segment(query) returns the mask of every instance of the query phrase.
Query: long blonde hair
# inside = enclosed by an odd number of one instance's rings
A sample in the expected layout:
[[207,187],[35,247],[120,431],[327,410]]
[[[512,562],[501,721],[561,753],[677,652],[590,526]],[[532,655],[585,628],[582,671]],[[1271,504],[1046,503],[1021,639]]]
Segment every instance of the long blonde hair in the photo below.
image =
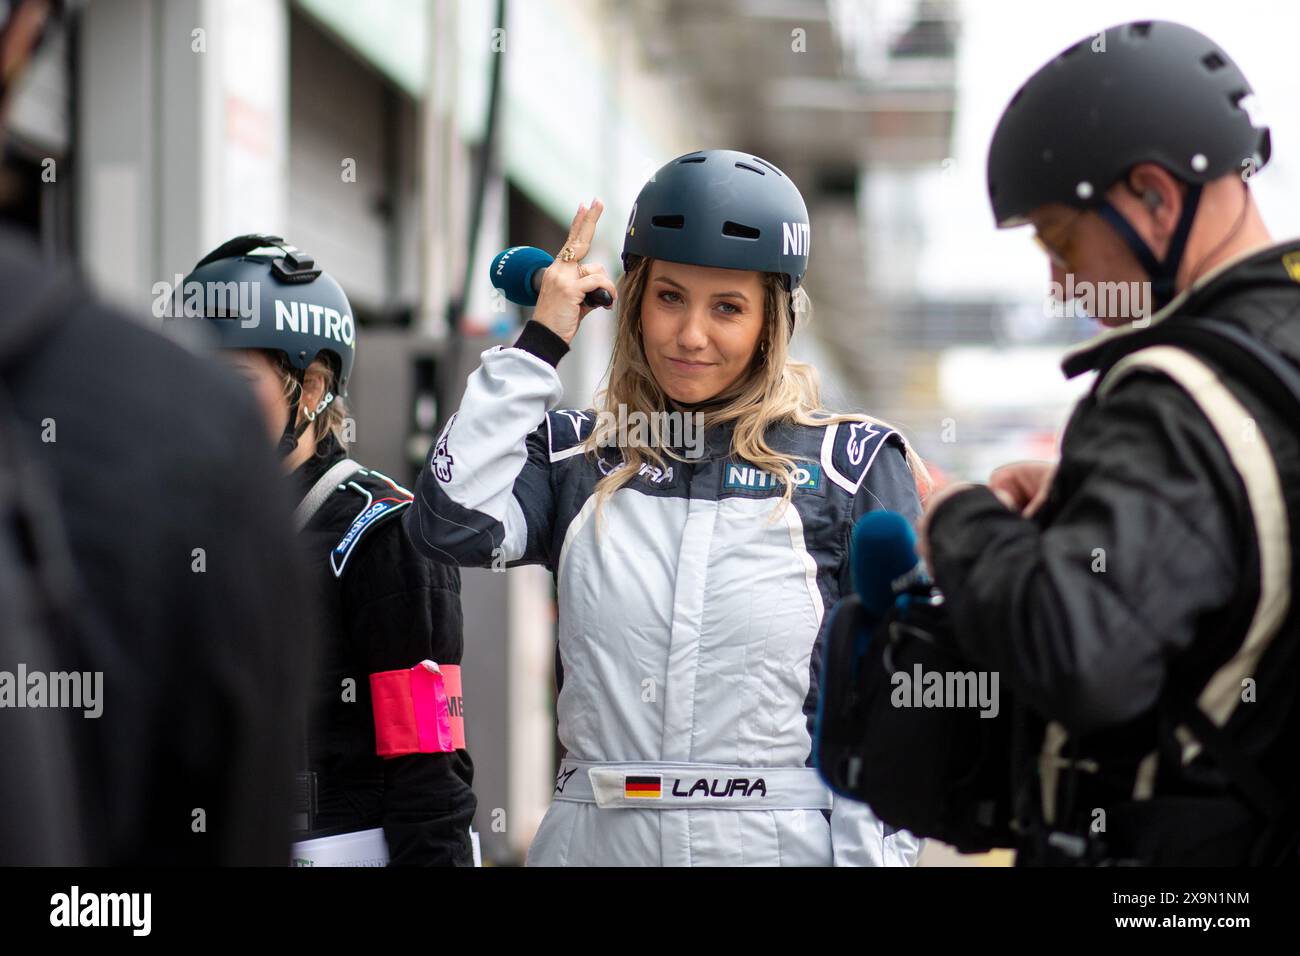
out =
[[[870,422],[889,428],[887,424],[864,414],[834,414],[821,407],[819,375],[813,366],[789,358],[790,314],[793,306],[797,328],[811,322],[812,303],[803,287],[787,293],[781,274],[764,273],[764,323],[749,373],[731,390],[725,401],[701,410],[703,428],[735,421],[730,450],[733,457],[762,469],[783,485],[783,493],[774,516],[789,504],[796,484],[797,458],[773,449],[765,437],[770,427],[783,424],[824,425],[840,422]],[[620,445],[615,438],[620,405],[626,410],[626,421],[635,411],[649,416],[675,407],[656,381],[645,356],[640,323],[641,305],[654,259],[643,257],[619,279],[615,341],[607,376],[607,386],[596,395],[597,424],[583,444],[584,452],[593,459],[599,448],[618,444],[626,465],[606,474],[596,485],[597,515],[607,498],[638,475],[644,463],[665,469],[665,456],[680,461],[687,460],[673,448],[638,444]],[[924,494],[932,487],[929,474],[920,458],[906,442],[907,461]]]

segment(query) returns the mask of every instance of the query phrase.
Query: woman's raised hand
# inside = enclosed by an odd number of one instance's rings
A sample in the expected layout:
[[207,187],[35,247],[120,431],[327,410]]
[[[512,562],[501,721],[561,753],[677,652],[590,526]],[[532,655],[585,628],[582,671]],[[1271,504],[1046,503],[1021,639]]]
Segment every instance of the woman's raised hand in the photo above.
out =
[[602,288],[608,291],[612,299],[618,298],[615,286],[601,265],[584,265],[581,260],[589,253],[597,222],[605,206],[597,199],[593,199],[592,206],[580,205],[571,225],[565,245],[553,264],[543,274],[537,302],[532,318],[560,336],[567,343],[572,341],[583,318],[595,307],[586,305],[584,299],[588,293]]

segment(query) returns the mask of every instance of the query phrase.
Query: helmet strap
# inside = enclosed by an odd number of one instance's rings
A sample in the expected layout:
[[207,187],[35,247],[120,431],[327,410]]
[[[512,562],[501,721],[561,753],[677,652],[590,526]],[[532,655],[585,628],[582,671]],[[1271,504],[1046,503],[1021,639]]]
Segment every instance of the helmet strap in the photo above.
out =
[[1157,311],[1164,308],[1176,296],[1176,280],[1202,192],[1201,184],[1191,183],[1187,191],[1178,223],[1164,259],[1160,261],[1127,219],[1107,200],[1100,202],[1097,207],[1099,215],[1119,234],[1151,280],[1153,304]]

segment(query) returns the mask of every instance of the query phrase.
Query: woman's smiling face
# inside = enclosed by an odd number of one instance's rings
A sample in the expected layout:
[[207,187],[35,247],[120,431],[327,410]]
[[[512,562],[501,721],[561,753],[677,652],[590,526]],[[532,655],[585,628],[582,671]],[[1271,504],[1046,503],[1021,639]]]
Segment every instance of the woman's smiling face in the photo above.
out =
[[765,300],[763,279],[759,272],[690,265],[658,260],[653,261],[641,304],[641,331],[645,356],[658,385],[673,400],[690,405],[721,395],[739,381],[749,369],[763,331]]

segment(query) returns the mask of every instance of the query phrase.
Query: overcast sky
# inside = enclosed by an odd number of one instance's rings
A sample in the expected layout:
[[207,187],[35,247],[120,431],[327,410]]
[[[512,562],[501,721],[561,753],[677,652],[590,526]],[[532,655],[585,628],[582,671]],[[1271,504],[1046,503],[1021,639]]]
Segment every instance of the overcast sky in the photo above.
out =
[[1093,0],[1085,3],[1056,0],[960,0],[962,21],[958,68],[958,97],[952,169],[947,177],[936,170],[933,188],[921,189],[927,235],[921,270],[929,297],[995,294],[1040,302],[1045,288],[1047,265],[1025,230],[995,231],[985,189],[985,163],[990,137],[1003,108],[1020,84],[1049,59],[1076,40],[1116,24],[1141,19],[1166,19],[1182,22],[1212,37],[1239,65],[1255,89],[1259,116],[1272,127],[1273,157],[1251,185],[1275,238],[1300,234],[1300,79],[1295,43],[1300,25],[1300,3],[1295,0],[1256,0],[1234,3],[1212,0]]

